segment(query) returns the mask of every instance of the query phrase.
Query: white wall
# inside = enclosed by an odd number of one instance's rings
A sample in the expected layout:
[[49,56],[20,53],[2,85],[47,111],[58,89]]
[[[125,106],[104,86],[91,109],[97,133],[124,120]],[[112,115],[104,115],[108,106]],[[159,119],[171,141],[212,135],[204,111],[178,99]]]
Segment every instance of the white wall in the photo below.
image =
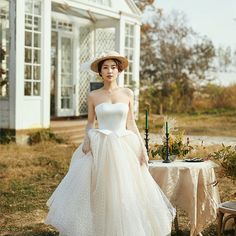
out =
[[40,99],[34,99],[36,100],[30,99],[24,99],[24,104],[22,107],[22,112],[24,115],[23,119],[22,120],[21,129],[28,129],[39,128],[43,128],[42,121],[42,100]]
[[112,8],[128,14],[132,14],[133,16],[134,12],[133,13],[134,8],[132,11],[131,7],[132,6],[130,6],[126,3],[131,1],[127,0],[129,1],[124,0],[120,1],[114,0],[112,0]]
[[10,102],[11,106],[10,113],[10,128],[18,130],[36,128],[48,128],[50,124],[50,61],[51,39],[51,1],[47,0],[43,0],[42,9],[42,22],[41,61],[41,96],[24,96],[24,26],[24,0],[18,0],[16,3],[16,19],[15,26],[16,30],[12,29],[11,35],[12,35],[13,44],[15,44],[15,56],[10,56],[16,60],[12,62],[12,66],[10,84]]

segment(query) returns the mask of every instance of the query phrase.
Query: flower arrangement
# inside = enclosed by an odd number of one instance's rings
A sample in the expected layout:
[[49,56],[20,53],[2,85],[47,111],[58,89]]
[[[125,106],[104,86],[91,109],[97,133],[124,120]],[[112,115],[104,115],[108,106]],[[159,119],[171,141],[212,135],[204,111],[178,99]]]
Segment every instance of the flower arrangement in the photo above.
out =
[[[178,129],[176,129],[176,121],[173,119],[169,119],[168,122],[168,126],[169,138],[168,143],[170,159],[171,160],[173,161],[176,157],[182,158],[188,154],[193,148],[193,147],[189,145],[189,142],[185,143],[184,144],[183,138],[184,140],[184,131],[178,131]],[[164,124],[162,131],[162,144],[155,144],[150,147],[151,158],[155,159],[158,155],[159,156],[163,159],[167,158],[166,157],[166,136],[165,134],[166,128]],[[165,125],[167,120],[166,118],[165,123]]]

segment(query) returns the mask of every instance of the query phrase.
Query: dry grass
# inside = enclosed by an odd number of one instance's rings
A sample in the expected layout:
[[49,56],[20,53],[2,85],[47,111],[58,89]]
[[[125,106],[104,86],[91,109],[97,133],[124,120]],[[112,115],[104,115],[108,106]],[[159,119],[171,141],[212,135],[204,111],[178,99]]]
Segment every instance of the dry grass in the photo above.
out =
[[74,146],[66,146],[48,142],[49,143],[42,143],[32,146],[21,146],[13,144],[5,145],[0,146],[1,153],[0,162],[0,176],[1,180],[0,185],[0,206],[1,210],[0,215],[0,231],[1,235],[56,235],[55,231],[43,224],[43,220],[47,211],[45,204],[50,195],[65,174],[68,168],[70,158],[75,148]]
[[[47,212],[47,208],[45,204],[50,195],[61,180],[66,172],[68,168],[71,156],[76,147],[72,145],[65,145],[48,142],[39,144],[32,146],[21,146],[13,144],[5,145],[0,145],[0,219],[0,235],[45,236],[59,235],[54,229],[43,224],[43,220]],[[226,178],[220,178],[219,187],[222,200],[228,200],[233,198],[236,191],[235,186],[232,181]],[[188,218],[181,212],[180,219],[180,227],[182,231],[181,235],[189,235]],[[207,236],[216,235],[216,223],[214,223],[205,230],[204,235]],[[172,235],[176,235],[174,231]]]
[[[169,117],[175,118],[177,122],[178,127],[183,130],[185,130],[186,135],[195,135],[218,136],[223,136],[236,137],[236,112],[228,112],[230,113],[216,114],[203,114],[199,115],[177,114],[169,115]],[[149,117],[149,127],[151,134],[156,132],[160,133],[164,122],[164,116],[152,114]],[[140,114],[140,118],[138,122],[138,126],[142,129],[144,128],[145,120],[144,114]]]

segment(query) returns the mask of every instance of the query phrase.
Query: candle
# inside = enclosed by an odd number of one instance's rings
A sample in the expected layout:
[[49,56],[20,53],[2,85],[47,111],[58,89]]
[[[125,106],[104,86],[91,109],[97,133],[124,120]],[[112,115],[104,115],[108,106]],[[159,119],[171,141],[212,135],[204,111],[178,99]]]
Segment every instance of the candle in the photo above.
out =
[[146,108],[146,129],[148,129],[148,110]]
[[166,134],[168,134],[169,133],[168,128],[168,122],[166,120]]

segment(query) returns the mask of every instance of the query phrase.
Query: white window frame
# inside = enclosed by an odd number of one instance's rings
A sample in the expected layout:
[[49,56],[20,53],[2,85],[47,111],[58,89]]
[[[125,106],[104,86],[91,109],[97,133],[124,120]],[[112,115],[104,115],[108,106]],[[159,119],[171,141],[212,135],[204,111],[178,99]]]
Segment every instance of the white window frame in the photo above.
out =
[[[40,97],[42,94],[42,75],[41,70],[42,72],[42,66],[41,61],[43,51],[42,50],[42,23],[43,25],[42,18],[42,4],[43,4],[42,0],[32,0],[28,1],[31,2],[32,6],[32,12],[26,12],[26,5],[25,8],[25,29],[24,27],[25,38],[26,40],[26,33],[30,33],[31,35],[31,45],[26,45],[26,41],[25,39],[24,46],[24,71],[26,75],[26,71],[25,69],[26,67],[31,68],[30,72],[30,76],[29,79],[24,76],[24,96],[29,97]],[[38,2],[40,2],[40,14],[35,14],[34,9],[34,4]],[[25,61],[26,55],[26,50],[30,50],[31,54],[31,61],[29,62]],[[26,24],[27,17],[32,18],[31,29],[27,29],[27,22]],[[40,22],[38,31],[33,28],[35,28],[34,21],[38,18]],[[39,75],[38,79],[34,79],[34,74],[35,70],[38,66]],[[34,56],[36,51],[38,51],[39,55],[38,62],[34,62]],[[35,46],[35,35],[39,34],[39,45]],[[30,93],[26,95],[26,83],[30,84]],[[34,86],[36,85],[38,84],[39,92],[35,94]],[[27,2],[27,1],[28,0],[25,0],[25,6]]]
[[125,24],[125,36],[124,49],[124,53],[126,57],[127,57],[129,61],[129,65],[127,69],[124,72],[124,85],[128,87],[130,86],[133,80],[134,68],[134,60],[135,52],[134,54],[135,48],[135,43],[134,45],[135,37],[135,25],[131,23],[127,22]]

